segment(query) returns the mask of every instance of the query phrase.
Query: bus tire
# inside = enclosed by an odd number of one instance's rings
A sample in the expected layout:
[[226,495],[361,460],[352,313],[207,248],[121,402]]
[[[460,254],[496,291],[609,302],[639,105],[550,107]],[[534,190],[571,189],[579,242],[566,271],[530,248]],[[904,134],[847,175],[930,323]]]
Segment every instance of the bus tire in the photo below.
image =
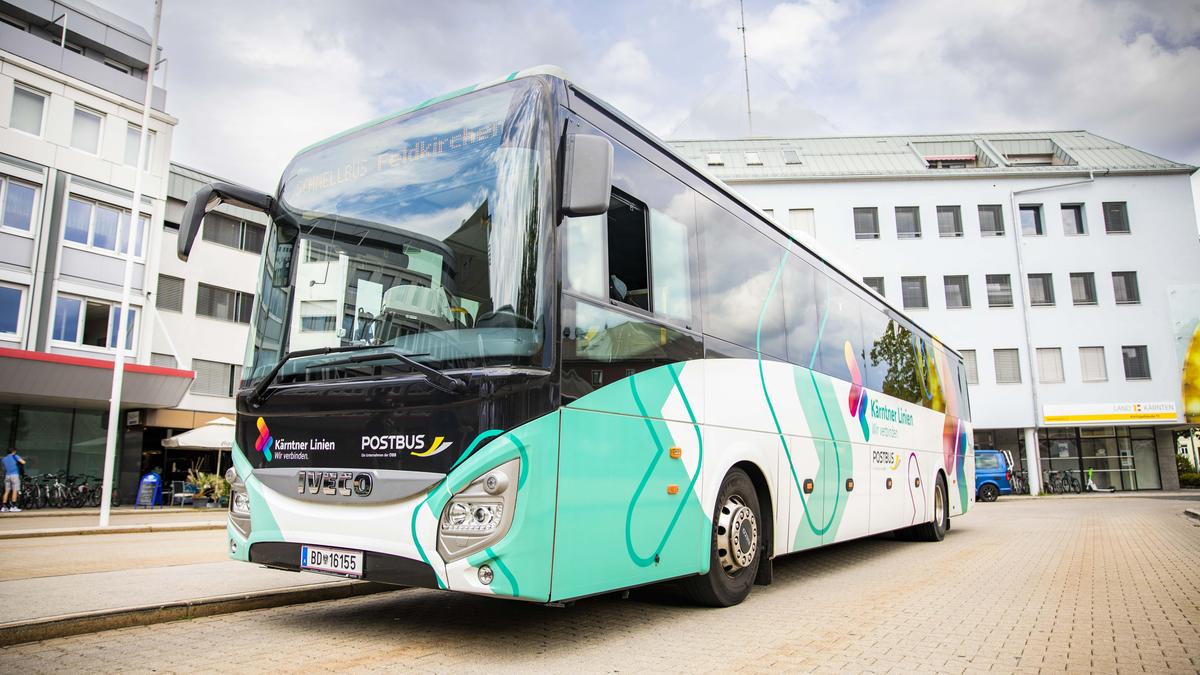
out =
[[708,573],[683,580],[683,589],[691,600],[697,604],[714,607],[729,607],[740,603],[748,596],[754,584],[758,569],[765,552],[765,538],[760,529],[764,525],[754,484],[742,469],[734,468],[726,475],[719,490],[714,511]]
[[997,500],[999,493],[997,487],[989,482],[980,487],[978,497],[979,501],[986,502],[993,502]]
[[929,522],[913,527],[911,531],[917,541],[939,542],[943,540],[949,527],[949,520],[948,497],[945,479],[940,473],[936,480],[934,499],[934,518]]

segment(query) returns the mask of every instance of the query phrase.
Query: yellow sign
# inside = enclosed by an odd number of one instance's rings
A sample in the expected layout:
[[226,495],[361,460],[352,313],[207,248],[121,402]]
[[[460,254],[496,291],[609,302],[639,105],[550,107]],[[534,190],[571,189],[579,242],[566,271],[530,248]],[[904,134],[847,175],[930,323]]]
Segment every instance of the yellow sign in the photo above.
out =
[[1058,424],[1100,422],[1176,421],[1179,416],[1174,402],[1158,402],[1095,404],[1048,404],[1043,406],[1043,422],[1049,424]]

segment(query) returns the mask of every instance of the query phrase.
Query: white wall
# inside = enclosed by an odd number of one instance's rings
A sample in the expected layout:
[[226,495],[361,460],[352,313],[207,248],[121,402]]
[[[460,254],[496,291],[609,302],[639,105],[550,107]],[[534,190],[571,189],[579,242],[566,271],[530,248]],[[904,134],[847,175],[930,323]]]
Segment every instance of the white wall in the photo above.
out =
[[[1020,306],[1014,232],[1020,225],[1011,211],[1010,191],[1078,180],[1060,179],[951,179],[734,184],[734,188],[759,207],[773,210],[776,221],[787,227],[789,208],[815,208],[816,238],[860,276],[884,276],[888,300],[900,306],[900,276],[926,276],[930,309],[909,309],[907,313],[954,348],[977,350],[980,384],[970,388],[976,428],[1028,427],[1033,425],[1032,381]],[[1174,401],[1181,412],[1180,373],[1167,301],[1167,286],[1200,283],[1200,248],[1189,176],[1181,175],[1097,177],[1094,183],[1016,196],[1017,204],[1043,204],[1044,237],[1022,237],[1026,273],[1053,273],[1055,307],[1027,307],[1034,347],[1062,347],[1065,383],[1038,385],[1042,404]],[[1101,383],[1081,382],[1078,346],[1105,346],[1109,381]],[[1018,348],[1021,353],[1022,384],[995,384],[992,352],[995,348]],[[1148,345],[1151,380],[1125,381],[1121,352],[1122,345]],[[1014,308],[988,308],[985,274],[1013,275]],[[1141,297],[1139,305],[1115,305],[1111,275],[1113,271],[1137,271]],[[970,278],[971,309],[946,310],[943,275],[964,275]],[[922,238],[902,241],[896,237],[895,206],[920,206]],[[1073,306],[1068,274],[1094,271],[1098,305]],[[852,208],[878,207],[881,235],[879,240],[855,240]],[[1105,234],[1102,203],[1106,201],[1127,201],[1131,234]],[[978,204],[1002,204],[1006,236],[984,238],[979,234]],[[953,239],[938,236],[936,206],[961,205],[964,237]],[[1065,236],[1059,204],[1084,202],[1087,235]]]

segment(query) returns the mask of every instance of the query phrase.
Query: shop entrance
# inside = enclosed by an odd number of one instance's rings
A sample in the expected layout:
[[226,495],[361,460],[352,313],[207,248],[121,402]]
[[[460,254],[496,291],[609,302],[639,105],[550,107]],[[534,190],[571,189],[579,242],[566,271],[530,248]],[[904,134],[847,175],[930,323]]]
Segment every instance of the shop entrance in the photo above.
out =
[[1039,448],[1043,483],[1049,485],[1053,483],[1085,489],[1090,476],[1097,489],[1119,491],[1153,489],[1161,488],[1154,429],[1150,427],[1060,427],[1038,430]]

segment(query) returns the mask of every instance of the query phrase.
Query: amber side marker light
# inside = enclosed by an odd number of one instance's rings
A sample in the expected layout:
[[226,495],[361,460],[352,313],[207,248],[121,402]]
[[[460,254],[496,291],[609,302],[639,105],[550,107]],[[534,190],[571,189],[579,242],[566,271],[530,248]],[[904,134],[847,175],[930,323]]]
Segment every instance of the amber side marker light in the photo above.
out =
[[805,479],[803,487],[805,494],[811,494],[814,489],[814,483],[812,479]]
[[678,494],[679,490],[679,486],[675,484],[667,485],[667,494],[674,495]]
[[849,493],[849,491],[853,491],[854,487],[854,481],[852,478],[848,478],[847,480],[846,478],[846,489]]
[[887,478],[886,483],[886,489],[891,489],[893,485],[893,481],[892,478]]
[[671,447],[669,450],[669,456],[674,459],[679,459],[682,455],[682,448],[678,447]]

